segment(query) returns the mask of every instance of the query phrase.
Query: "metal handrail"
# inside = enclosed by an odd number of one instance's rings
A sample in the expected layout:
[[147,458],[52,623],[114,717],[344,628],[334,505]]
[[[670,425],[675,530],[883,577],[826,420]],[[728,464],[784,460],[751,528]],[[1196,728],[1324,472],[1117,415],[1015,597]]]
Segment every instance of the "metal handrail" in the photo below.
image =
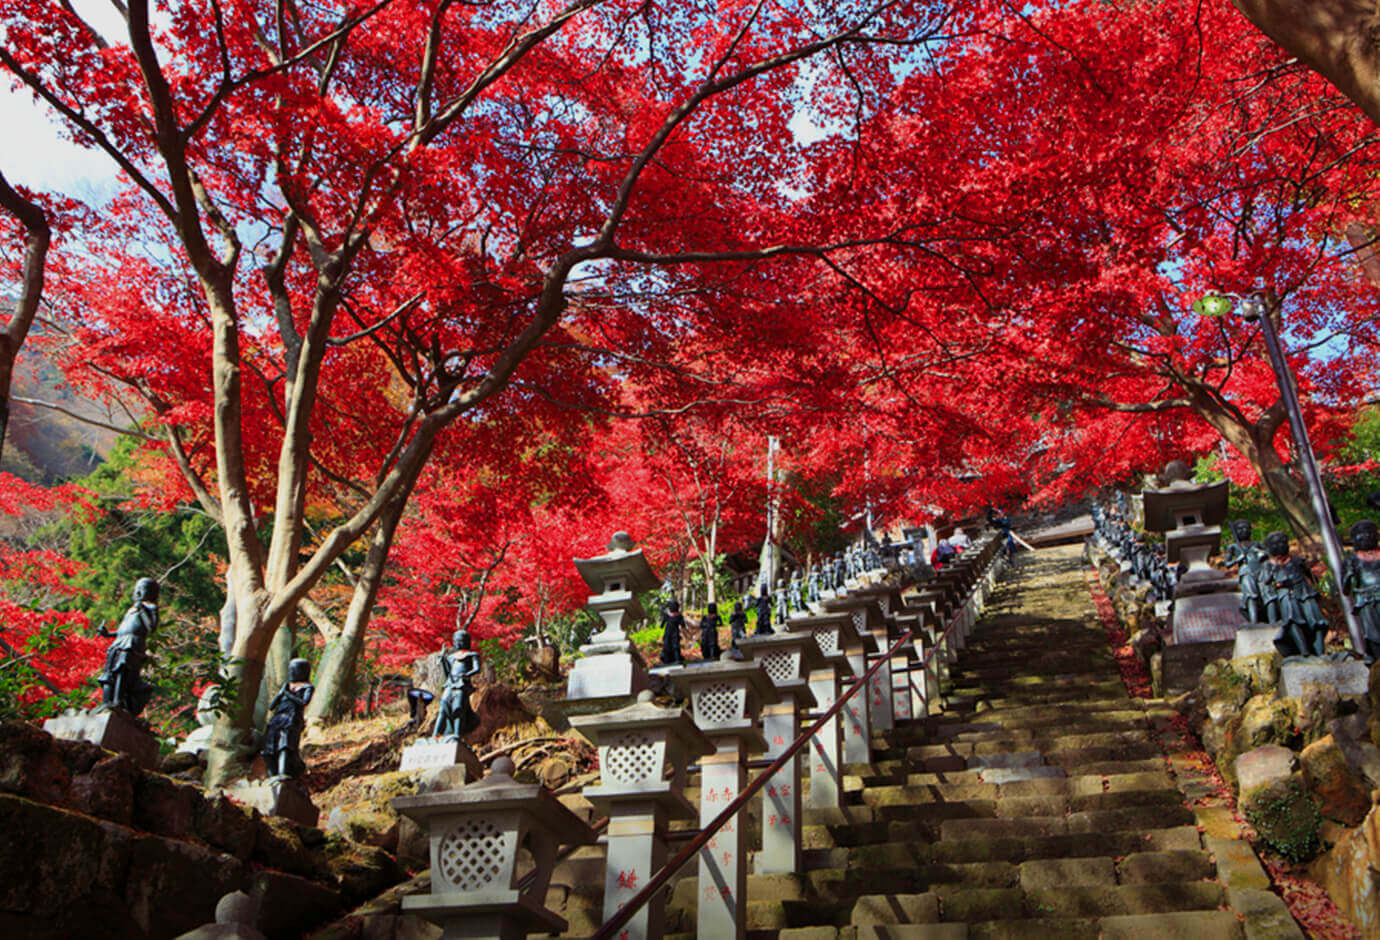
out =
[[674,874],[697,854],[738,811],[751,798],[815,736],[829,719],[833,718],[850,698],[866,685],[884,662],[912,638],[913,630],[907,629],[886,654],[865,671],[807,731],[803,731],[765,771],[757,777],[706,826],[702,828],[699,834],[647,882],[645,886],[593,935],[592,940],[610,940],[669,880]]

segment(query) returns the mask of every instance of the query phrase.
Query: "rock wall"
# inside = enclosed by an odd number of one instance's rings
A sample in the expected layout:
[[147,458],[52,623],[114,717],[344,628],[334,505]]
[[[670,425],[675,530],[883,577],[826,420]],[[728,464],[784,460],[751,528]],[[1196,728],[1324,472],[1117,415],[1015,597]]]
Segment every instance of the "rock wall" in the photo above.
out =
[[[1340,695],[1334,686],[1307,682],[1298,696],[1284,696],[1280,680],[1282,662],[1277,652],[1270,652],[1236,659],[1222,659],[1206,664],[1193,690],[1172,700],[1199,735],[1222,777],[1236,790],[1239,809],[1269,848],[1294,862],[1312,862],[1309,871],[1337,905],[1368,937],[1380,937],[1380,745],[1380,664],[1372,668],[1367,695]],[[1113,559],[1090,542],[1086,559],[1096,568],[1120,622],[1131,635],[1131,645],[1152,670],[1158,695],[1167,681],[1162,670],[1164,629],[1141,591],[1130,587]]]
[[111,938],[172,937],[212,921],[217,900],[228,891],[245,890],[259,902],[258,928],[271,937],[300,935],[399,882],[405,875],[391,855],[376,847],[364,846],[240,806],[222,794],[208,795],[198,787],[138,768],[130,759],[83,742],[61,741],[24,722],[0,723],[0,831],[5,834],[0,852],[0,936],[44,938],[96,937]]

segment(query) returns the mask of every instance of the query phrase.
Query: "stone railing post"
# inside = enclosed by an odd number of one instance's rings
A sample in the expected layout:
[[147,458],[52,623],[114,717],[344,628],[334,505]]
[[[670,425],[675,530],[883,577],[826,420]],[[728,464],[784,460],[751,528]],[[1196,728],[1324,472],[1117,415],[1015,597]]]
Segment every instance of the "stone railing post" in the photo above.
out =
[[[746,783],[746,758],[764,752],[767,745],[755,724],[763,706],[779,701],[774,686],[758,663],[723,661],[680,670],[672,675],[678,689],[690,697],[695,724],[715,748],[701,760],[700,824],[704,828],[741,793]],[[720,829],[699,853],[697,912],[697,934],[700,940],[744,939],[746,931],[746,835],[743,824],[747,814],[740,812]]]
[[[845,651],[845,644],[856,637],[851,618],[845,615],[824,615],[792,620],[789,626],[793,632],[813,635],[824,660],[823,664],[809,673],[809,688],[816,701],[815,710],[821,714],[837,701],[841,693],[840,683],[856,675]],[[808,805],[812,808],[842,807],[843,803],[842,768],[844,758],[842,744],[845,712],[841,712],[822,723],[811,739],[808,762],[811,785]]]
[[[815,706],[816,700],[809,687],[809,676],[824,667],[825,661],[814,638],[802,633],[783,633],[770,636],[753,637],[738,641],[740,649],[762,667],[775,686],[780,698],[779,704],[764,706],[762,721],[767,759],[774,760],[799,736],[801,711]],[[756,872],[761,873],[802,872],[802,759],[799,753],[767,783],[763,798],[762,821],[762,849],[757,857]]]
[[[872,587],[863,589],[846,599],[825,606],[829,611],[848,612],[862,641],[868,648],[864,666],[868,665],[889,648],[887,619],[882,602],[890,603],[889,592],[895,589],[883,587]],[[867,709],[870,729],[885,731],[895,728],[895,715],[892,691],[894,682],[892,673],[893,663],[889,657],[874,675],[867,690]]]
[[[684,796],[686,770],[692,759],[714,749],[683,709],[655,706],[650,691],[643,691],[637,703],[612,712],[571,718],[571,724],[598,749],[601,783],[583,788],[583,796],[609,817],[603,911],[605,921],[611,919],[668,860],[667,833],[670,819],[694,819],[695,809]],[[632,940],[659,940],[664,934],[667,891],[657,892],[632,918],[620,936]]]
[[[429,831],[431,884],[429,894],[404,897],[401,909],[441,926],[445,940],[518,940],[530,933],[559,933],[567,930],[567,921],[543,906],[560,845],[593,844],[597,834],[541,785],[516,783],[512,759],[499,757],[483,780],[451,790],[394,798],[392,807]],[[520,887],[519,850],[529,854],[535,875],[525,887]]]

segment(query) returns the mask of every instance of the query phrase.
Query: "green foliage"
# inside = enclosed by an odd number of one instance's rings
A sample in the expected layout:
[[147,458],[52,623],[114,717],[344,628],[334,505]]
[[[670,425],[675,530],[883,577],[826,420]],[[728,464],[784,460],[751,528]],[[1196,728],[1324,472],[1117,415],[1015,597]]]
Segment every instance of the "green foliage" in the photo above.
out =
[[1290,861],[1297,863],[1306,862],[1317,854],[1320,846],[1319,831],[1322,820],[1317,799],[1309,792],[1297,774],[1289,778],[1265,784],[1248,793],[1243,803],[1245,815],[1269,846]]
[[1364,406],[1357,410],[1350,428],[1351,439],[1338,448],[1336,454],[1336,462],[1343,464],[1357,464],[1372,460],[1380,460],[1380,406]]
[[524,671],[527,664],[526,647],[521,641],[513,642],[506,648],[496,637],[479,641],[478,649],[484,663],[493,668],[497,680],[511,686],[520,685],[524,679]]
[[224,533],[216,522],[191,507],[181,506],[171,513],[136,505],[126,474],[138,460],[135,441],[122,438],[108,461],[79,483],[96,494],[92,513],[52,523],[35,536],[34,542],[53,548],[84,566],[73,586],[90,593],[84,607],[93,624],[114,629],[130,605],[132,586],[139,577],[152,576],[160,582],[160,627],[150,640],[151,657],[144,676],[159,688],[150,706],[150,720],[177,719],[177,724],[190,726],[197,688],[217,679],[219,610],[225,596],[216,561],[226,556]]
[[577,654],[579,647],[587,642],[589,638],[599,626],[600,620],[588,610],[582,609],[571,614],[548,618],[543,628],[553,644],[568,658]]

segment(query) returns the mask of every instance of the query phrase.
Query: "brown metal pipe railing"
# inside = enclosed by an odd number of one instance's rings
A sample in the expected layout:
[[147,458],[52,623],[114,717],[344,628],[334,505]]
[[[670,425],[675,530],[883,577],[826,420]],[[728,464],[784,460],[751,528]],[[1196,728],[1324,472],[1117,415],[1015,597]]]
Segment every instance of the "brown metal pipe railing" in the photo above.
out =
[[[738,811],[752,797],[808,743],[827,721],[840,711],[844,705],[859,689],[864,688],[886,659],[880,657],[866,672],[849,687],[809,730],[803,731],[765,771],[757,777],[681,850],[628,902],[594,934],[592,940],[610,940],[655,893],[663,888],[672,876],[696,855]],[[913,635],[908,628],[887,653],[887,658],[895,654]]]

